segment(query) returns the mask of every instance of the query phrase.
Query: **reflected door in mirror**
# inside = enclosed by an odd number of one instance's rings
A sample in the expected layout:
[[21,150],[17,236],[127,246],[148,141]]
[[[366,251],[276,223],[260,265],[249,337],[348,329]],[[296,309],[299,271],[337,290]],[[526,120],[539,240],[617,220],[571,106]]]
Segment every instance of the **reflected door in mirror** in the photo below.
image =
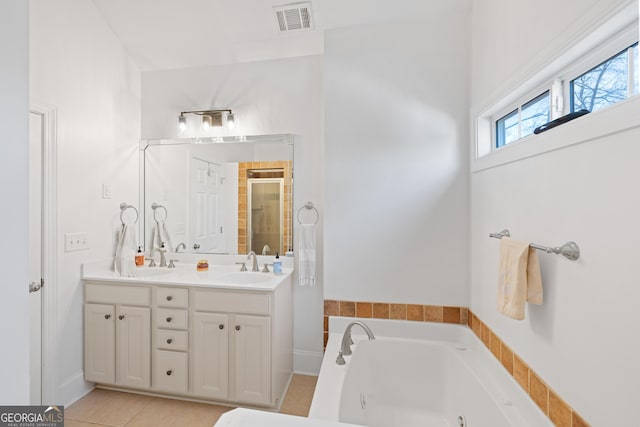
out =
[[223,207],[220,205],[222,200],[221,193],[221,166],[217,164],[200,159],[192,156],[191,161],[190,197],[191,201],[191,241],[194,251],[212,253],[225,253],[222,222],[220,216]]

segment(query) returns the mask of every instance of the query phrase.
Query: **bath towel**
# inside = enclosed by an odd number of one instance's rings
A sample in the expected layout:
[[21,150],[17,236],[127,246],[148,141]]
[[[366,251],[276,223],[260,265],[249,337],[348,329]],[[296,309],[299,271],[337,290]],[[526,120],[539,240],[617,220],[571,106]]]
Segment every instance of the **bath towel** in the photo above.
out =
[[316,237],[315,224],[301,224],[300,229],[298,261],[299,265],[298,266],[299,282],[300,286],[315,286],[316,260]]
[[173,252],[173,247],[170,240],[170,237],[165,221],[157,221],[152,232],[151,241],[151,251],[162,246],[163,242],[165,248],[169,252]]
[[502,237],[500,246],[497,308],[499,312],[514,319],[521,320],[525,318],[525,302],[542,305],[543,293],[540,269],[536,250],[529,247],[528,243],[513,240],[507,237]]
[[122,228],[118,236],[118,240],[115,253],[113,267],[114,271],[123,277],[134,277],[136,268],[135,264],[136,244],[137,239],[136,226],[123,224]]

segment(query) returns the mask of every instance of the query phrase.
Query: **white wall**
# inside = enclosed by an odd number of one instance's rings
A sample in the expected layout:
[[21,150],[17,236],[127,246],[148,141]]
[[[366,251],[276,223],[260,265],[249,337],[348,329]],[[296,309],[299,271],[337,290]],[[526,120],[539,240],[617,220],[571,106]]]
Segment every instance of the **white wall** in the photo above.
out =
[[[640,98],[581,119],[539,136],[560,141],[578,134],[583,126],[602,127],[611,114],[620,115],[632,129],[472,174],[471,221],[471,309],[541,376],[552,388],[592,425],[622,425],[637,409],[637,383],[640,379],[638,331],[636,313],[640,297],[636,269],[638,252],[640,196],[635,183],[639,182]],[[534,52],[558,52],[609,7],[622,2],[570,1],[566,2],[540,1],[517,2],[493,0],[473,4],[472,109],[486,106],[506,88],[502,83],[523,75],[520,70],[534,70],[549,59]],[[554,255],[540,254],[545,296],[543,306],[528,306],[525,321],[515,321],[496,313],[498,240],[488,238],[488,234],[509,227],[513,238],[545,245],[559,245],[574,239],[581,248],[581,257],[576,263]],[[540,31],[536,14],[556,7],[555,13],[545,13],[545,31]]]
[[[142,134],[144,138],[172,138],[177,136],[177,116],[181,111],[232,108],[237,123],[231,135],[276,134],[294,134],[294,211],[308,200],[312,200],[323,213],[322,190],[323,115],[322,108],[322,56],[310,56],[290,59],[143,73],[142,90]],[[319,261],[318,287],[313,288],[294,287],[294,337],[295,369],[299,372],[318,372],[322,355],[322,255]],[[318,229],[318,252],[322,254],[322,217]],[[297,247],[297,222],[294,221],[294,247]],[[224,134],[223,131],[214,130],[209,134]],[[189,136],[194,136],[195,129],[191,129]]]
[[435,6],[437,13],[384,23],[327,31],[325,42],[325,269],[325,299],[330,299],[466,306],[468,302],[468,179],[467,104],[469,2],[453,1]]
[[3,201],[0,213],[0,221],[3,225],[3,243],[0,247],[0,258],[2,262],[2,309],[0,313],[0,334],[3,338],[3,349],[0,353],[0,405],[25,405],[29,403],[29,342],[28,267],[28,230],[29,188],[28,175],[29,153],[29,100],[28,71],[29,67],[28,48],[29,41],[28,2],[21,0],[9,0],[0,3],[0,87],[0,128],[2,132],[0,147],[0,196]]
[[[140,132],[140,73],[127,56],[119,41],[109,29],[90,0],[59,0],[54,2],[39,0],[31,1],[30,85],[32,102],[52,105],[57,111],[57,211],[58,259],[56,307],[57,318],[55,342],[57,346],[55,374],[55,403],[68,404],[89,389],[83,378],[83,339],[82,290],[80,267],[82,263],[112,256],[116,229],[120,226],[119,205],[122,201],[138,205],[138,143]],[[64,233],[87,231],[90,249],[78,252],[64,253]],[[111,185],[111,199],[102,199],[102,184]]]

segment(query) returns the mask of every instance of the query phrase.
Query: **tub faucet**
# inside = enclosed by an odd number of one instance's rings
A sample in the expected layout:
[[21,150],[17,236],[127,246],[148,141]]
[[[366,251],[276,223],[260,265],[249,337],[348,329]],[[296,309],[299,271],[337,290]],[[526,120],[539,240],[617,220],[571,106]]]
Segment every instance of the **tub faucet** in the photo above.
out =
[[257,272],[259,271],[258,267],[257,256],[255,252],[254,251],[250,251],[248,255],[247,259],[251,259],[251,258],[253,255],[252,270],[250,271]]
[[375,338],[374,334],[368,326],[362,322],[358,321],[354,321],[349,324],[346,328],[343,336],[340,350],[336,360],[337,365],[345,365],[344,355],[351,355],[352,353],[350,346],[353,342],[351,339],[351,330],[353,326],[358,325],[362,327],[366,333],[369,340],[374,340]]
[[160,262],[159,267],[167,267],[166,255],[165,255],[167,251],[164,246],[163,244],[162,247],[153,249],[150,255],[152,257],[154,256],[155,252],[160,252]]
[[175,253],[179,253],[180,248],[184,249],[185,250],[186,250],[186,246],[185,243],[182,242],[180,243],[176,246]]

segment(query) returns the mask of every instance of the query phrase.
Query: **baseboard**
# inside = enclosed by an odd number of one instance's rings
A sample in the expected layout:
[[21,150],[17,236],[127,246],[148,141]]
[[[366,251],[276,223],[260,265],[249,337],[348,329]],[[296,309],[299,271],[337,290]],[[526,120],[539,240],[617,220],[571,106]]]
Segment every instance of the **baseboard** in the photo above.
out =
[[62,404],[65,406],[69,406],[90,392],[94,389],[94,384],[84,381],[84,372],[80,371],[66,379],[65,381],[60,384],[55,393],[55,402],[47,402],[43,404]]
[[311,375],[318,376],[322,362],[323,356],[323,352],[316,352],[300,350],[294,350],[294,372],[297,374]]

